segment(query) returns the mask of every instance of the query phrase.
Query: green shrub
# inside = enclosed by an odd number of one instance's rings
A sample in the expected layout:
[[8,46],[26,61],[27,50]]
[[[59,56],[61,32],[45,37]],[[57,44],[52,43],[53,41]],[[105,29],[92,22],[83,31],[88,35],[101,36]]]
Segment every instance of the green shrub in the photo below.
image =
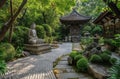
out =
[[5,61],[1,60],[0,61],[0,75],[4,74],[6,72],[7,68]]
[[78,70],[83,71],[81,72],[86,72],[88,68],[88,60],[85,58],[81,58],[81,59],[77,61],[77,66]]
[[102,62],[102,58],[98,55],[95,54],[91,56],[90,61],[90,62],[97,63]]
[[79,54],[77,51],[72,51],[69,55],[70,57],[74,59],[75,56]]
[[82,58],[84,57],[80,54],[78,56],[77,54],[74,58],[75,61],[77,61]]
[[117,62],[117,59],[115,58],[110,58],[109,62],[113,65]]
[[16,28],[14,30],[12,40],[12,44],[16,49],[17,47],[18,46],[23,47],[24,45],[24,44],[28,43],[28,36],[29,28],[28,28],[24,26],[16,26]]
[[101,53],[107,53],[105,54],[111,55],[112,53],[108,50],[106,50]]
[[46,24],[42,24],[42,25],[44,28],[46,32],[46,36],[51,37],[52,33],[52,29],[50,25]]
[[101,54],[100,55],[100,56],[102,59],[104,63],[109,63],[109,59],[111,58],[110,55],[106,54],[107,53],[103,53]]
[[109,73],[110,73],[110,77],[107,79],[120,79],[120,60],[116,62],[115,65],[114,64],[112,68],[110,68]]
[[91,37],[84,37],[82,38],[81,39],[81,44],[86,45],[88,45],[92,43],[93,42],[93,38]]
[[37,25],[36,27],[37,35],[38,37],[43,39],[44,37],[45,39],[46,33],[44,27],[40,25]]
[[17,52],[16,57],[18,58],[23,56],[23,54],[22,53],[24,48],[23,47],[19,47],[19,45],[16,49],[16,54]]
[[7,61],[8,61],[14,58],[16,54],[15,48],[10,44],[8,43],[4,43],[0,45],[0,59]]

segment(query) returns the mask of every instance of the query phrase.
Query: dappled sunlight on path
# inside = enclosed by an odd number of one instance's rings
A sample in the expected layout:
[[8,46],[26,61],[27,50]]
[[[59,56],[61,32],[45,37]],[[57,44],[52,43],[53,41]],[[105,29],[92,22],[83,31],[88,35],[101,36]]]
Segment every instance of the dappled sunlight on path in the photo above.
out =
[[13,62],[8,63],[8,67],[9,71],[7,72],[5,77],[7,77],[4,79],[8,78],[17,79],[56,79],[52,70],[53,68],[53,61],[54,61],[59,57],[65,54],[67,54],[71,52],[72,50],[72,44],[70,43],[64,43],[58,46],[60,47],[56,49],[52,49],[52,51],[51,52],[39,55],[34,55],[24,58],[23,58],[16,60]]

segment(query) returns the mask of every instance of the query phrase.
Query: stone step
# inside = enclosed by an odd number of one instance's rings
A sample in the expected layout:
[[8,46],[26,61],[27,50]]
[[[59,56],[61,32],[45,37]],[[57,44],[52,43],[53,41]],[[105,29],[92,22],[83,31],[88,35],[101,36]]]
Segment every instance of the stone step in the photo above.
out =
[[80,73],[62,73],[60,74],[56,74],[57,79],[93,79],[93,78],[86,74]]
[[90,64],[89,66],[89,70],[88,70],[90,74],[94,76],[95,78],[100,79],[107,79],[109,76],[108,72],[108,68],[101,65],[94,64]]
[[48,49],[52,49],[51,48],[50,46],[46,46],[46,47],[34,48],[25,48],[25,50],[33,51],[37,52],[35,51],[40,51]]
[[25,46],[30,47],[38,47],[49,46],[49,44],[44,44],[46,43],[42,44],[31,44],[33,45],[29,44],[24,44]]

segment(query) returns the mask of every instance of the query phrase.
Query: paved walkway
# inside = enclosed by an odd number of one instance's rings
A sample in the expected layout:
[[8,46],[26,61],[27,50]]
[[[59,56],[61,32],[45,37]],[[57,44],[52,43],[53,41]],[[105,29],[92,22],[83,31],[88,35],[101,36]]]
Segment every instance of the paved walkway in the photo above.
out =
[[56,79],[56,78],[52,70],[53,68],[53,61],[54,61],[59,57],[65,54],[67,54],[71,52],[72,48],[72,43],[64,43],[62,44],[61,44],[59,48],[55,49],[54,49],[50,52],[45,54],[39,55],[34,55],[24,58],[19,59],[13,62],[8,63],[9,70],[4,79]]
[[77,51],[81,51],[82,49],[80,45],[80,43],[73,43],[72,49]]
[[73,67],[73,66],[68,65],[68,61],[67,60],[68,56],[62,56],[62,57],[54,69],[54,72],[57,78],[58,79],[93,79],[90,75],[83,73],[77,73]]

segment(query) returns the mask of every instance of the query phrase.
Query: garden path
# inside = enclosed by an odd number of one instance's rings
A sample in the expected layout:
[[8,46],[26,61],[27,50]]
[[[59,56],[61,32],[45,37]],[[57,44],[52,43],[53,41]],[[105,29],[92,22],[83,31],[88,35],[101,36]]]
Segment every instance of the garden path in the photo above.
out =
[[71,52],[72,50],[72,43],[64,43],[58,46],[60,47],[56,49],[52,49],[52,51],[51,52],[39,55],[32,55],[28,57],[22,58],[19,59],[12,62],[8,63],[8,67],[9,71],[5,74],[5,78],[3,79],[56,79],[56,78],[53,72],[53,62],[59,57],[65,54],[67,54]]

